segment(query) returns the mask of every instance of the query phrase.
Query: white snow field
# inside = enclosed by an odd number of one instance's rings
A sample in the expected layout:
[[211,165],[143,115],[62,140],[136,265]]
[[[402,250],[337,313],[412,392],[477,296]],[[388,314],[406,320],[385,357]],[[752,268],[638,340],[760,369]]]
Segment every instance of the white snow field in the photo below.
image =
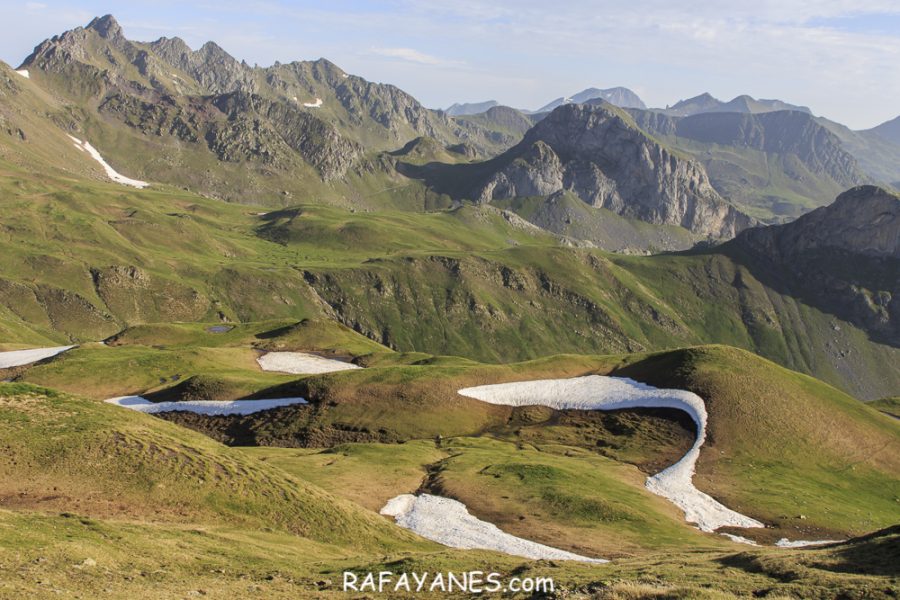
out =
[[140,396],[124,396],[105,400],[105,402],[126,408],[150,414],[154,414],[166,412],[188,412],[211,416],[246,415],[276,408],[298,404],[308,404],[304,398],[289,398],[262,400],[204,401],[168,402],[153,403]]
[[597,563],[604,563],[609,561],[589,558],[513,536],[504,532],[494,525],[478,519],[469,513],[465,505],[452,499],[426,494],[419,495],[404,494],[391,499],[379,512],[384,515],[393,517],[398,525],[412,531],[425,538],[450,547],[461,549],[477,549],[492,550],[531,559],[568,560]]
[[763,523],[729,509],[695,487],[692,480],[699,454],[706,437],[707,412],[704,401],[697,395],[684,390],[659,389],[630,379],[592,375],[578,378],[531,381],[488,385],[459,390],[459,394],[493,404],[513,406],[541,405],[559,409],[592,410],[609,410],[627,408],[675,408],[687,412],[697,425],[697,438],[691,449],[677,462],[659,473],[648,478],[645,483],[648,490],[668,499],[684,511],[686,520],[695,524],[701,531],[712,532],[721,527],[732,526],[745,528],[764,527]]
[[69,135],[78,149],[86,152],[103,167],[108,177],[115,182],[137,188],[142,189],[151,185],[146,182],[129,178],[120,174],[116,171],[107,163],[96,149],[89,142],[80,140],[73,136]]
[[27,79],[30,79],[30,74],[28,70],[26,69],[22,69],[20,70],[16,70],[16,73],[23,77]]
[[58,347],[41,348],[4,352],[0,352],[0,369],[4,369],[14,367],[26,365],[55,356],[68,350],[76,346],[62,346]]
[[256,359],[262,370],[269,371],[303,375],[308,374],[317,374],[362,368],[357,365],[343,361],[321,357],[313,354],[298,352],[269,352]]
[[303,103],[304,108],[305,107],[312,108],[318,108],[322,106],[324,101],[320,98],[316,98],[314,102],[310,103]]
[[782,538],[775,543],[776,547],[789,548],[794,548],[814,546],[838,543],[840,543],[844,540],[799,540],[791,541],[786,538]]

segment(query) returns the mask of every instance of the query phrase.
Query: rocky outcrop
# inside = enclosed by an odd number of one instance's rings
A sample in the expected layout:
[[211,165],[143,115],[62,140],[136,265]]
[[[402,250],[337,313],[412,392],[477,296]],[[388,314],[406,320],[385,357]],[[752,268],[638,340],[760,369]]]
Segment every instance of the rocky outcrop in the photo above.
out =
[[606,208],[618,214],[655,224],[679,225],[691,231],[715,238],[729,238],[753,223],[751,219],[723,200],[712,187],[704,169],[699,163],[676,154],[648,137],[621,113],[607,105],[594,106],[569,104],[559,107],[527,133],[523,141],[496,159],[478,166],[479,170],[488,172],[471,191],[471,197],[481,202],[517,197],[546,196],[561,190],[569,190],[592,206]]
[[900,197],[876,186],[860,186],[841,194],[832,205],[817,209],[789,224],[750,229],[744,232],[724,249],[748,257],[762,270],[780,274],[780,284],[788,288],[791,293],[864,328],[881,341],[900,347]]
[[257,89],[249,68],[232,57],[214,42],[207,42],[199,50],[193,51],[181,38],[162,38],[147,45],[149,49],[163,62],[189,75],[198,82],[203,90],[209,93],[222,94],[239,90],[253,93]]
[[[305,161],[315,167],[325,181],[335,179],[343,175],[355,160],[361,156],[362,152],[358,145],[344,138],[333,125],[306,112],[301,112],[283,102],[272,101],[259,96],[242,93],[234,93],[215,98],[212,103],[228,117],[228,126],[223,127],[223,135],[243,145],[242,155],[247,157],[248,153],[268,152],[267,146],[274,146],[273,141],[279,140],[301,155]],[[210,137],[210,147],[215,150],[218,138],[214,135]],[[243,134],[235,127],[239,123],[244,123]],[[258,119],[248,119],[256,115]],[[223,160],[229,159],[220,155]]]

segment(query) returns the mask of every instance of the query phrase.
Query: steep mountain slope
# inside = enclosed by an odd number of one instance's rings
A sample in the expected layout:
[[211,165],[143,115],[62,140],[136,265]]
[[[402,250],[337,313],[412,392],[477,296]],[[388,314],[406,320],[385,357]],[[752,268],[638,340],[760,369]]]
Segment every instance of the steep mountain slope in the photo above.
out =
[[786,225],[752,229],[744,232],[724,248],[724,252],[737,251],[748,254],[756,260],[766,262],[765,271],[782,275],[776,285],[787,286],[791,295],[818,303],[831,312],[866,329],[873,337],[893,346],[900,346],[900,197],[876,187],[865,186],[852,189],[839,196],[833,204],[816,210]]
[[18,95],[2,112],[12,134],[0,129],[0,197],[5,218],[0,235],[0,332],[7,343],[46,345],[107,338],[132,325],[175,321],[236,322],[324,317],[335,319],[394,349],[448,353],[490,360],[533,358],[551,352],[640,350],[706,342],[722,342],[754,350],[796,370],[810,373],[867,398],[895,395],[900,382],[900,352],[868,338],[866,331],[829,313],[823,299],[796,300],[764,270],[756,272],[720,253],[645,257],[610,256],[596,250],[559,247],[559,242],[516,216],[488,205],[427,214],[384,211],[367,213],[309,205],[261,215],[262,210],[221,203],[160,185],[139,191],[108,182],[90,157],[76,149],[60,128],[27,109],[44,94],[37,84],[9,71],[0,80],[0,92]]
[[534,111],[534,113],[544,113],[553,111],[556,108],[565,104],[579,104],[584,103],[590,100],[599,99],[606,101],[615,106],[626,108],[633,108],[644,109],[646,106],[639,96],[629,89],[622,87],[616,87],[607,89],[589,88],[571,96],[562,97],[554,100]]
[[874,128],[866,131],[866,133],[875,133],[893,144],[900,145],[900,116],[897,117]]
[[685,117],[670,117],[657,112],[633,110],[629,112],[641,128],[670,145],[692,154],[706,166],[712,184],[717,190],[753,215],[767,220],[790,219],[822,204],[842,191],[869,179],[839,138],[807,113],[796,111],[779,111],[756,114],[733,112],[703,112]]
[[688,116],[713,112],[735,112],[749,114],[757,114],[778,111],[798,111],[811,114],[809,107],[793,105],[776,99],[755,99],[748,95],[742,95],[726,102],[718,100],[707,92],[693,98],[682,100],[662,111],[672,116]]
[[472,103],[455,103],[443,111],[448,115],[453,117],[457,116],[472,115],[483,113],[489,109],[499,105],[499,103],[493,100],[488,101]]
[[853,131],[843,125],[818,116],[815,120],[836,135],[849,153],[853,155],[859,163],[861,168],[872,180],[881,184],[890,184],[897,188],[900,181],[900,142],[896,143],[886,139],[873,130],[863,131]]
[[[520,143],[495,159],[476,165],[464,166],[437,174],[437,189],[482,202],[520,197],[547,196],[562,190],[569,190],[592,206],[606,208],[617,214],[659,225],[678,225],[692,232],[716,238],[729,237],[751,224],[752,220],[721,199],[712,187],[702,166],[671,151],[640,131],[628,115],[608,104],[596,106],[572,104],[561,106],[531,129]],[[462,189],[451,190],[441,187],[440,175],[445,175],[444,185],[452,186],[454,181],[473,182]]]

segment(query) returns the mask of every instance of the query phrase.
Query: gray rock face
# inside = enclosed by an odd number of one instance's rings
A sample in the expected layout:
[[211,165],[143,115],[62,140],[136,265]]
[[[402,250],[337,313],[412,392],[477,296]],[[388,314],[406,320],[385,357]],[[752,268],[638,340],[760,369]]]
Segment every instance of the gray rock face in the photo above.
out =
[[527,133],[523,141],[496,159],[483,165],[493,171],[476,185],[471,196],[480,202],[517,197],[545,196],[561,190],[569,190],[590,205],[608,209],[618,214],[656,224],[679,225],[693,232],[716,238],[730,238],[754,221],[723,200],[712,187],[704,169],[699,163],[678,156],[645,135],[617,112],[607,107],[570,104],[559,107]]
[[789,224],[752,229],[742,233],[726,247],[752,259],[752,263],[769,272],[782,274],[777,284],[786,287],[792,294],[862,327],[880,341],[900,347],[900,197],[876,186],[861,186],[842,193],[831,206],[819,208]]
[[188,74],[199,83],[205,92],[213,94],[221,94],[239,90],[254,92],[257,88],[247,67],[235,59],[213,42],[208,42],[195,52],[180,38],[162,38],[148,45],[151,51],[163,62]]

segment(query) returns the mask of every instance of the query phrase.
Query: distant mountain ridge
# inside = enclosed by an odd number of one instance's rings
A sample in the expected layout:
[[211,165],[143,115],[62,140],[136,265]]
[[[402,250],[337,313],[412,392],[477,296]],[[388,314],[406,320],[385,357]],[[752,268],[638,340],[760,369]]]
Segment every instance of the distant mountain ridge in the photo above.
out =
[[861,183],[864,178],[854,158],[840,146],[838,138],[815,122],[808,113],[793,111],[779,111],[758,114],[738,113],[712,113],[684,118],[676,126],[677,135],[695,140],[724,145],[743,146],[775,154],[794,154],[814,173],[826,175],[839,184],[848,187]]
[[601,99],[614,105],[624,108],[637,108],[644,109],[646,106],[639,96],[629,89],[624,87],[615,87],[606,89],[593,88],[589,88],[571,96],[557,98],[533,112],[536,113],[542,113],[549,112],[562,105],[567,104],[579,104],[584,103],[590,100]]
[[685,116],[713,112],[731,112],[753,114],[790,110],[812,114],[808,107],[790,104],[776,99],[755,99],[748,95],[739,95],[727,103],[717,99],[708,93],[704,93],[698,96],[681,101],[661,111],[672,116]]
[[[373,83],[349,74],[325,59],[255,67],[239,62],[212,41],[195,51],[179,38],[164,38],[148,43],[128,41],[115,18],[108,15],[40,43],[22,64],[38,83],[69,99],[79,109],[64,117],[72,131],[92,138],[101,151],[116,156],[116,162],[141,178],[189,187],[226,200],[252,199],[277,204],[290,195],[321,193],[339,199],[356,194],[333,188],[353,177],[397,177],[388,163],[372,159],[372,153],[393,150],[420,136],[432,137],[446,146],[464,143],[480,154],[490,154],[500,150],[490,138],[490,133],[471,123],[458,123],[443,114],[425,108],[416,99],[392,85]],[[166,148],[166,161],[147,161],[160,148]],[[210,164],[227,163],[230,170],[210,169]]]
[[474,115],[486,112],[489,109],[499,105],[498,101],[490,100],[486,101],[473,103],[454,103],[444,111],[447,115],[452,116]]
[[897,117],[867,131],[868,132],[873,133],[894,144],[900,145],[900,116]]

